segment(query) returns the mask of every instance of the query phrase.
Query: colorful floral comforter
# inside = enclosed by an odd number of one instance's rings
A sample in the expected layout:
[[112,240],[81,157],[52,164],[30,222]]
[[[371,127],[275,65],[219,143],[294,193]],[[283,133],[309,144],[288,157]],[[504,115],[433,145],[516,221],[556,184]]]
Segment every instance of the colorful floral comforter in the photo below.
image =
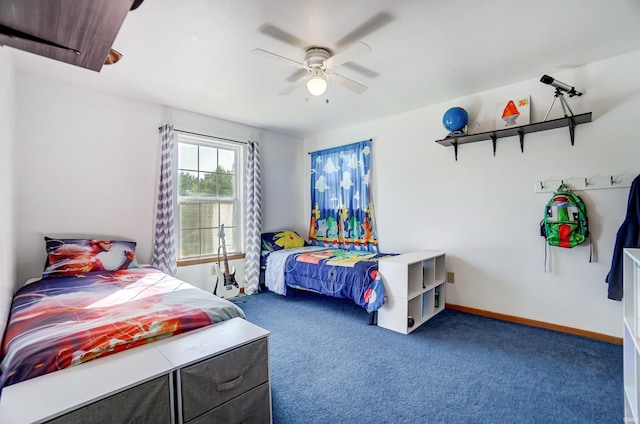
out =
[[244,317],[243,311],[232,303],[150,267],[112,271],[99,271],[61,277],[44,278],[23,287],[15,294],[2,347],[0,367],[0,389],[5,386],[184,332],[236,317]]
[[307,290],[334,297],[351,299],[358,305],[364,308],[369,312],[375,311],[381,307],[385,300],[386,293],[381,279],[378,273],[378,259],[394,255],[359,251],[355,251],[310,246],[298,248],[279,250],[269,253],[266,259],[265,284],[268,289],[279,294],[285,295],[287,286],[294,288]]

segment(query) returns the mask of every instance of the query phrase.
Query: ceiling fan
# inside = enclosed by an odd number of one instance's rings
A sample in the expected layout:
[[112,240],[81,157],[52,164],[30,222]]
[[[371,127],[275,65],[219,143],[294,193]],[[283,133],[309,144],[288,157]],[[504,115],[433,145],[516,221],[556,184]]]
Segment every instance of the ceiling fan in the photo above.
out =
[[281,91],[279,95],[287,95],[305,84],[310,94],[317,96],[324,94],[327,88],[328,82],[334,82],[354,92],[359,94],[367,90],[367,86],[330,70],[343,65],[368,77],[376,77],[377,73],[361,66],[351,63],[354,59],[370,52],[371,48],[362,41],[356,41],[385,25],[394,18],[386,12],[380,12],[371,18],[337,42],[336,45],[339,50],[336,54],[332,49],[310,44],[269,24],[265,24],[260,27],[260,32],[291,45],[302,48],[304,52],[304,61],[298,61],[261,49],[253,49],[252,53],[278,60],[298,68],[287,80],[292,83]]

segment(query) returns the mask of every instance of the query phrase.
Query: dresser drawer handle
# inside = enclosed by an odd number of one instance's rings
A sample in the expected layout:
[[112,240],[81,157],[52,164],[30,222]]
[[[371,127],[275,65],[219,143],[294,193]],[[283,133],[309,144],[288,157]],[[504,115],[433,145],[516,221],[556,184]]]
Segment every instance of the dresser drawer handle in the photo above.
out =
[[239,385],[243,380],[243,375],[241,375],[236,378],[227,382],[218,384],[217,386],[217,390],[218,392],[227,391],[233,389]]

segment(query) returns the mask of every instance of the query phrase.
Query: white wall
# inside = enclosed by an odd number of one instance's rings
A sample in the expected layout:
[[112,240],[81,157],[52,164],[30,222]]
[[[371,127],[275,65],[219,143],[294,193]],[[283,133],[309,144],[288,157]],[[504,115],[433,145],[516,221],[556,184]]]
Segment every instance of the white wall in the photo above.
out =
[[[263,205],[263,232],[290,227],[305,235],[309,216],[309,151],[370,138],[374,138],[374,194],[381,249],[392,253],[421,249],[441,249],[448,253],[448,270],[456,272],[456,283],[448,286],[447,302],[620,336],[621,304],[607,299],[604,278],[609,268],[615,234],[625,214],[628,189],[588,191],[582,193],[588,206],[596,252],[594,263],[587,263],[588,247],[552,251],[552,271],[543,272],[544,245],[537,229],[548,194],[534,194],[533,185],[536,180],[639,172],[636,160],[640,146],[634,140],[636,113],[640,108],[639,82],[633,72],[640,64],[640,53],[635,53],[552,75],[585,91],[584,97],[569,99],[575,113],[594,112],[594,122],[576,127],[576,144],[571,148],[566,127],[526,136],[524,154],[520,153],[517,138],[498,140],[497,156],[492,158],[490,141],[461,146],[457,163],[451,150],[433,142],[447,135],[441,124],[442,113],[451,106],[464,106],[483,126],[492,125],[495,103],[515,94],[532,95],[532,121],[541,121],[553,98],[553,90],[535,80],[355,126],[314,135],[303,141],[250,127],[89,90],[25,74],[15,74],[16,112],[1,113],[13,103],[5,97],[0,101],[0,139],[1,160],[14,167],[14,185],[0,183],[0,199],[10,199],[12,190],[17,201],[12,211],[0,208],[3,219],[0,230],[8,235],[15,220],[15,253],[0,252],[0,260],[17,265],[17,279],[0,285],[5,293],[8,285],[40,274],[45,260],[44,234],[99,234],[137,239],[140,262],[150,261],[159,124],[170,119],[177,128],[242,140],[259,139],[262,147]],[[181,268],[178,276],[204,288],[213,286],[209,265]],[[9,59],[0,55],[0,90],[13,85],[5,82],[13,73]],[[16,143],[6,142],[13,121]],[[14,246],[3,238],[2,249]],[[11,274],[0,262],[0,272]]]
[[[16,206],[16,245],[17,279],[20,284],[28,278],[40,275],[46,258],[43,237],[47,235],[105,235],[137,240],[138,261],[147,263],[151,261],[158,148],[158,126],[164,122],[172,122],[176,128],[240,140],[260,140],[263,154],[262,171],[265,183],[263,194],[264,227],[268,229],[293,221],[302,214],[303,206],[300,196],[292,196],[291,203],[279,202],[287,198],[279,191],[292,192],[289,171],[297,173],[295,163],[302,150],[301,140],[242,125],[115,96],[25,74],[18,73],[16,77],[17,116],[16,127],[17,142],[14,158],[16,170],[15,187],[18,202]],[[180,267],[178,276],[202,288],[212,287],[210,266]],[[283,164],[294,164],[288,169]]]
[[15,143],[14,120],[15,99],[14,94],[14,75],[12,62],[8,50],[0,48],[0,100],[0,343],[3,336],[10,307],[11,298],[14,290],[15,272],[14,258],[15,260],[13,197],[13,151]]
[[137,253],[139,260],[149,262],[151,253],[151,236],[157,144],[157,130],[161,108],[21,74],[17,74],[17,144],[15,153],[17,206],[16,215],[18,281],[41,275],[46,258],[43,237],[47,235],[102,235],[138,241]]
[[[421,249],[444,250],[447,254],[447,269],[456,273],[456,282],[447,286],[447,302],[621,337],[621,303],[607,299],[607,286],[604,279],[609,269],[615,236],[625,214],[629,189],[593,190],[579,192],[587,204],[595,252],[594,263],[588,263],[589,248],[585,245],[570,249],[553,248],[550,253],[552,269],[544,273],[544,239],[539,236],[539,223],[550,194],[536,194],[533,187],[536,180],[640,173],[640,144],[637,140],[637,114],[640,109],[639,51],[569,71],[554,73],[554,77],[585,92],[584,96],[567,99],[575,114],[593,111],[593,122],[577,126],[575,146],[570,145],[568,128],[564,128],[526,135],[524,149],[521,154],[517,136],[498,140],[496,157],[492,156],[491,141],[460,146],[457,163],[452,148],[434,143],[448,134],[442,125],[442,116],[449,107],[460,106],[468,110],[471,120],[481,124],[476,132],[492,130],[496,103],[513,96],[531,95],[532,122],[542,121],[553,99],[553,88],[536,79],[371,122],[321,133],[305,138],[305,173],[310,169],[306,152],[373,138],[373,191],[381,251],[401,253]],[[310,212],[307,192],[302,224],[306,224]],[[562,116],[560,105],[556,102],[549,119]]]

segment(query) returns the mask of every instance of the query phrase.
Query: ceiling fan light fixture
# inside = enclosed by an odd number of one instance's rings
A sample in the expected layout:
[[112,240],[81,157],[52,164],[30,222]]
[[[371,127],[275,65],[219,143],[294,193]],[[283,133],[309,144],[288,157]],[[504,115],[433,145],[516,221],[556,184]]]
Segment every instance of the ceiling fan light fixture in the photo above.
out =
[[309,79],[307,83],[307,89],[310,94],[316,96],[320,96],[326,92],[327,86],[327,81],[321,76],[316,75]]

